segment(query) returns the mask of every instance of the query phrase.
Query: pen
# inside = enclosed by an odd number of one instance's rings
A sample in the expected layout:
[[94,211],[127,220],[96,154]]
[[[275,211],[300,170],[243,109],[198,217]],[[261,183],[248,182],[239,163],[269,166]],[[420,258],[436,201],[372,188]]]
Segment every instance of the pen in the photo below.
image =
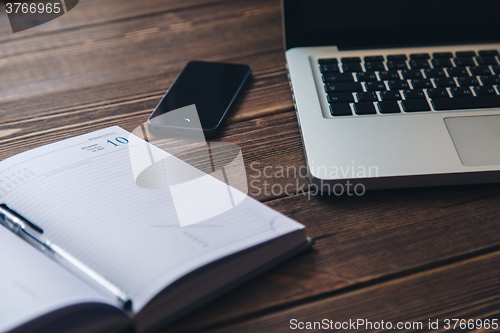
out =
[[57,262],[77,275],[114,297],[123,308],[125,310],[131,310],[132,306],[132,300],[122,291],[118,287],[87,266],[67,252],[55,244],[44,238],[40,235],[37,235],[34,231],[40,232],[37,229],[33,230],[32,223],[23,218],[17,213],[4,204],[0,204],[0,223],[29,243],[37,248]]

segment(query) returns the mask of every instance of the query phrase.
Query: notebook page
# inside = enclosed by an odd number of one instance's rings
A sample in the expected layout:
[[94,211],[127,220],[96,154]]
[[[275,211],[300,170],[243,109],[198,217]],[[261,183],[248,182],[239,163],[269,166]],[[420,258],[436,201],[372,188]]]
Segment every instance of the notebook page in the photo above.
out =
[[91,302],[109,303],[109,299],[96,291],[30,245],[18,236],[3,226],[0,226],[0,260],[2,272],[0,276],[0,332],[5,332],[42,315],[63,307],[80,303]]
[[[145,142],[135,140],[125,131],[118,127],[112,127],[23,153],[0,163],[0,199],[17,211],[43,228],[47,238],[67,251],[112,282],[130,296],[134,303],[134,311],[139,311],[153,296],[167,285],[196,268],[240,250],[303,227],[299,224],[270,209],[251,198],[245,198],[234,208],[199,223],[182,227],[175,207],[193,208],[216,206],[222,199],[209,193],[224,193],[210,190],[226,185],[212,178],[201,186],[194,181],[192,185],[192,198],[184,197],[174,205],[173,194],[169,187],[157,189],[145,189],[136,185],[130,159],[130,152]],[[169,154],[151,147],[156,159],[161,162]],[[117,145],[116,137],[123,142]],[[200,197],[204,190],[207,195]]]

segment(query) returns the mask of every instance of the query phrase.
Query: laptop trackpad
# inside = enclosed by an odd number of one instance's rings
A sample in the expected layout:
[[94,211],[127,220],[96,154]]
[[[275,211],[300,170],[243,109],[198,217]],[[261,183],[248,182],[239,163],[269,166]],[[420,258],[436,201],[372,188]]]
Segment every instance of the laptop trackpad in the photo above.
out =
[[452,117],[445,118],[444,120],[463,165],[468,166],[477,166],[500,165],[500,115],[489,115],[485,116],[474,116]]

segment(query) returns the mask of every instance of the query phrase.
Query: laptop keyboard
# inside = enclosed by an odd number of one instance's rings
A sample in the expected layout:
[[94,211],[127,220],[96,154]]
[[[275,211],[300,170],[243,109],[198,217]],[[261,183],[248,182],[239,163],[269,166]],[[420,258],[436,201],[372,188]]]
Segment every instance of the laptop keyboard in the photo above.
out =
[[476,53],[475,51],[457,52],[423,53],[379,56],[332,58],[318,60],[332,116],[343,116],[400,113],[405,112],[423,112],[500,107],[500,66],[498,50],[484,50]]

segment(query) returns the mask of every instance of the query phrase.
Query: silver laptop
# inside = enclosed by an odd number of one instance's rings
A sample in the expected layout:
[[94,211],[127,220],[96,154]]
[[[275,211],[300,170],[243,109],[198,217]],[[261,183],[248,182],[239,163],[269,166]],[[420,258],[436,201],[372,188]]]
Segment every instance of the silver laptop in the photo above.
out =
[[495,182],[500,181],[500,18],[500,0],[351,0],[347,1],[307,0],[282,0],[287,65],[311,181],[324,191],[335,192],[361,184],[364,189],[371,189]]

